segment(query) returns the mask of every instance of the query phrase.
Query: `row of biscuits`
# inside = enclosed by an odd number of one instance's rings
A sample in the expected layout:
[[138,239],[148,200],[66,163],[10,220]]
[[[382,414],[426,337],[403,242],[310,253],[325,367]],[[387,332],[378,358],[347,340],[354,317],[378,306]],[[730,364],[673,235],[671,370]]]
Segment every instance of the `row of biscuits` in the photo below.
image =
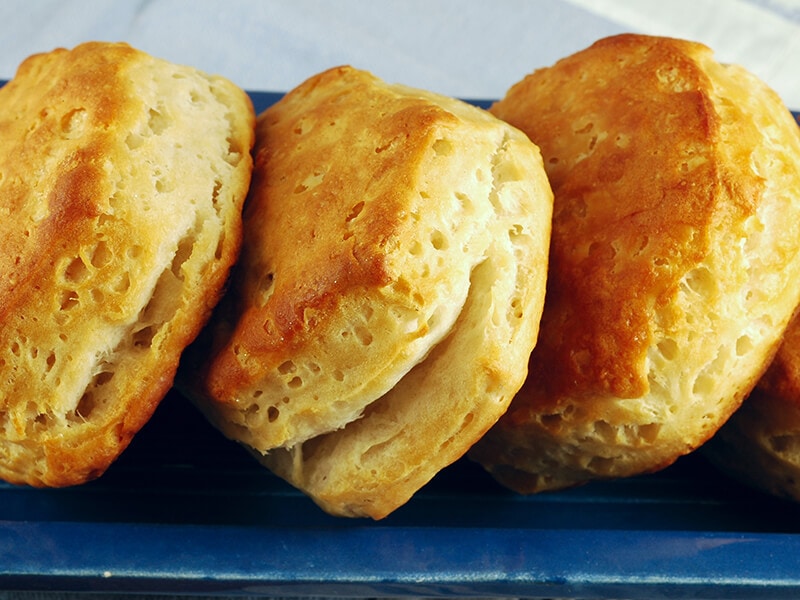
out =
[[[10,482],[44,486],[74,485],[101,475],[145,423],[169,387],[176,384],[219,430],[332,514],[380,519],[403,504],[442,468],[468,453],[502,483],[524,494],[657,470],[699,447],[752,417],[739,408],[772,361],[800,298],[800,130],[776,94],[742,68],[716,63],[709,48],[687,41],[636,35],[611,37],[524,78],[487,111],[438,95],[385,82],[347,66],[316,74],[257,117],[245,93],[225,80],[152,58],[123,44],[92,43],[29,58],[0,93],[2,161],[3,246],[0,261],[0,375],[0,476]],[[733,444],[747,455],[747,434]]]

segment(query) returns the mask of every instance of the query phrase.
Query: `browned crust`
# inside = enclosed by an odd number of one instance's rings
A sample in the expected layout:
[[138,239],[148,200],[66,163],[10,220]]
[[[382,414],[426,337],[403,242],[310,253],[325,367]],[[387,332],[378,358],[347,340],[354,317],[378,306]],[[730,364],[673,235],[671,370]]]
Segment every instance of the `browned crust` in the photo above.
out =
[[[244,218],[246,243],[238,271],[243,276],[234,287],[236,327],[211,361],[205,385],[215,401],[234,403],[242,393],[291,356],[303,355],[303,347],[323,336],[339,310],[343,295],[369,294],[396,279],[395,266],[388,260],[408,225],[414,171],[429,146],[436,127],[453,117],[425,101],[375,90],[372,77],[349,67],[339,67],[319,74],[290,93],[258,117],[253,180]],[[262,305],[257,298],[266,283],[261,278],[280,273],[271,286],[269,301]],[[298,179],[325,175],[325,185],[300,190]],[[307,146],[301,134],[304,127],[330,128],[330,133],[314,131],[314,148]],[[324,96],[309,107],[304,104],[303,97],[324,88]],[[359,161],[338,149],[345,138]],[[371,200],[366,208],[352,201],[360,197]],[[274,169],[293,176],[273,178]],[[385,102],[379,117],[374,105]],[[346,98],[370,97],[369,103]]]
[[[556,199],[548,292],[540,339],[531,361],[531,374],[522,395],[532,394],[538,411],[559,403],[559,398],[607,393],[624,398],[637,398],[649,389],[643,362],[652,339],[653,313],[668,306],[683,275],[706,255],[713,232],[720,222],[741,220],[754,211],[753,200],[764,186],[755,175],[740,174],[732,178],[720,156],[720,119],[706,92],[713,84],[693,56],[699,46],[677,40],[653,38],[646,42],[639,36],[619,36],[599,41],[589,49],[564,59],[551,68],[534,73],[514,87],[490,111],[527,133],[542,149]],[[660,73],[675,71],[685,92],[675,95],[675,81]],[[608,132],[608,137],[599,141],[591,132]],[[695,164],[690,178],[685,171],[688,160]],[[728,182],[735,182],[738,189],[729,195]],[[584,152],[590,155],[576,163],[575,157]],[[588,131],[574,131],[579,124]]]

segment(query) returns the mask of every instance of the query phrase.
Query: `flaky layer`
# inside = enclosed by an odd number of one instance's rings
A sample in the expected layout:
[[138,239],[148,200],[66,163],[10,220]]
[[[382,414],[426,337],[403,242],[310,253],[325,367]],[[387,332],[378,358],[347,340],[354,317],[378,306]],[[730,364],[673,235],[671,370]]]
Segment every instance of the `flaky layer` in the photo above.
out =
[[550,278],[540,338],[531,360],[529,378],[500,424],[477,446],[473,455],[505,484],[524,492],[565,487],[595,478],[623,476],[662,468],[706,441],[734,411],[762,373],[798,300],[800,181],[798,128],[772,90],[739,67],[719,65],[705,46],[666,38],[627,35],[606,39],[522,80],[491,111],[526,132],[542,151],[555,196]]
[[224,280],[237,255],[241,236],[241,208],[250,178],[254,115],[247,95],[227,81],[155,59],[123,44],[90,43],[29,58],[20,67],[16,77],[0,91],[0,198],[0,324],[0,476],[13,482],[55,486],[79,483],[103,473],[147,419],[171,384],[181,351],[196,335],[219,296]]

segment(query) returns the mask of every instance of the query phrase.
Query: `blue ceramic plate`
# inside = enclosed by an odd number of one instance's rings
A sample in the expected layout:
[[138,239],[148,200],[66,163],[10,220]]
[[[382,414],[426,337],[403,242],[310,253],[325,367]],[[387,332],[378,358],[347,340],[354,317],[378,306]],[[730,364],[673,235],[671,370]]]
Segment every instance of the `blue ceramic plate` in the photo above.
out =
[[[306,498],[256,464],[244,451],[215,432],[183,398],[172,393],[123,455],[100,480],[71,489],[39,490],[0,483],[0,589],[146,593],[365,596],[492,596],[582,598],[660,597],[747,598],[796,598],[800,593],[800,507],[736,485],[692,454],[661,473],[612,482],[597,482],[570,491],[524,497],[501,488],[478,467],[465,459],[447,468],[406,505],[381,522],[339,519],[326,515]],[[258,112],[280,97],[276,94],[252,94]]]

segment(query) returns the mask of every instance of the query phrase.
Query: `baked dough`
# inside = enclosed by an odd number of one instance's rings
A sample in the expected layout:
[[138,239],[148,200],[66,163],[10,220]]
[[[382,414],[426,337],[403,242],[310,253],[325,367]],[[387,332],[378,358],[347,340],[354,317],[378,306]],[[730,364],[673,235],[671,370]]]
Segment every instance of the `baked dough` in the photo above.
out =
[[774,92],[741,67],[716,63],[710,48],[685,40],[624,34],[599,41],[588,48],[523,78],[490,111],[525,132],[541,149],[555,197],[549,282],[539,341],[531,357],[529,378],[504,417],[471,453],[501,482],[524,493],[569,487],[594,479],[627,476],[660,469],[706,442],[737,408],[765,369],[800,298],[800,138],[792,116]]
[[800,502],[800,317],[795,317],[786,331],[783,341],[770,367],[742,406],[702,449],[702,454],[720,469],[737,480],[777,496]]
[[452,99],[382,81],[367,72],[343,66],[313,76],[258,117],[254,177],[247,205],[243,252],[231,290],[214,319],[205,349],[200,344],[190,353],[197,361],[185,380],[203,385],[188,393],[221,431],[252,449],[266,464],[335,515],[382,517],[398,507],[439,470],[456,459],[497,420],[524,379],[527,359],[535,342],[545,289],[552,197],[538,150],[524,135],[480,109]]
[[241,210],[251,175],[254,114],[248,96],[228,81],[150,57],[126,45],[97,42],[35,55],[22,62],[14,79],[0,90],[0,478],[41,487],[80,484],[103,473],[148,419],[172,383],[181,351],[197,334],[217,300],[241,243]]

